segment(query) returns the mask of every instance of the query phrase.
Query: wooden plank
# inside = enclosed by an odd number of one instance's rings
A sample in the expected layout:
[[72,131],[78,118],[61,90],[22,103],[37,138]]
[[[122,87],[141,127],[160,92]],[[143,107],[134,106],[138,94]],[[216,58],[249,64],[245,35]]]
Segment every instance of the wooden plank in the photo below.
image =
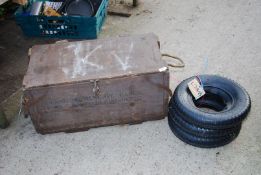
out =
[[126,9],[122,9],[110,7],[109,9],[108,7],[108,13],[109,15],[113,15],[125,17],[129,17],[133,14],[131,13],[130,12],[125,10]]
[[130,17],[132,15],[131,10],[131,8],[122,4],[112,4],[114,5],[109,5],[108,9],[108,13],[109,15],[113,15],[125,17]]
[[114,4],[116,3],[109,4],[108,10],[108,14],[111,15],[113,15],[125,17],[130,17],[132,14],[134,7],[136,7],[138,5],[138,1],[137,0],[133,0],[132,4],[130,5],[125,3],[121,4],[122,3],[116,4],[118,3]]

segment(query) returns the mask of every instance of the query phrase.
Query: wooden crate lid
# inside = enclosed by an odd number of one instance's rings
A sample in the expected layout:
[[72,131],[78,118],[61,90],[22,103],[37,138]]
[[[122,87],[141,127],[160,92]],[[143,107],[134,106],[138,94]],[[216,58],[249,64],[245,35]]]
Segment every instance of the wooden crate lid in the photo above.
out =
[[144,35],[139,35],[124,37],[119,37],[95,40],[61,43],[42,45],[37,45],[32,48],[30,61],[27,72],[24,78],[23,85],[24,89],[35,87],[77,82],[125,76],[164,71],[167,64],[161,59],[161,55],[158,43],[158,39],[156,35],[152,34],[146,34]]

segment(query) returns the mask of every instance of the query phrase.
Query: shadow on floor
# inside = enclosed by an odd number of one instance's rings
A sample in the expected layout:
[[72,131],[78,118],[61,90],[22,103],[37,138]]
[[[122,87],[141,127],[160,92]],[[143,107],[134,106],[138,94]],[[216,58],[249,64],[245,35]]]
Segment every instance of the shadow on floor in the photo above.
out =
[[2,20],[0,23],[0,81],[0,103],[6,99],[11,95],[21,88],[22,82],[23,77],[26,71],[28,63],[28,49],[34,45],[38,44],[42,44],[51,43],[55,42],[55,39],[39,38],[31,38],[24,36],[19,26],[17,26],[14,20]]

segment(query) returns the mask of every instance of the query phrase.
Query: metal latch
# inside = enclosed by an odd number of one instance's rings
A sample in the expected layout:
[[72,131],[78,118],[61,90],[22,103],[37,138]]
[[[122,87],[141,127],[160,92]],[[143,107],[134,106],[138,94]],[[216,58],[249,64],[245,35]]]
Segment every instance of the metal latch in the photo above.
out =
[[98,82],[100,80],[91,80],[90,82],[94,84],[93,89],[93,93],[96,95],[94,96],[99,96],[100,92],[100,87],[99,89]]

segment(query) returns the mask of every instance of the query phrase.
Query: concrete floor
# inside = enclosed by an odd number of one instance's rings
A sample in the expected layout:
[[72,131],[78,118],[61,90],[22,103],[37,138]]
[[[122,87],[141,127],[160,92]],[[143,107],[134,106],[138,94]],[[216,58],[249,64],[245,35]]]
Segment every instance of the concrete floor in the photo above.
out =
[[[260,118],[261,104],[260,83],[261,67],[261,0],[188,0],[184,1],[178,0],[143,0],[142,4],[134,11],[134,15],[130,18],[108,17],[102,33],[100,37],[106,37],[118,35],[153,32],[160,37],[163,52],[171,53],[183,58],[186,64],[185,69],[170,69],[171,75],[171,86],[173,90],[180,81],[192,75],[205,73],[222,75],[234,79],[247,89],[252,99],[252,108],[250,114],[243,124],[241,132],[237,139],[229,145],[214,149],[202,149],[193,147],[182,142],[172,134],[165,119],[160,121],[146,122],[142,124],[129,126],[116,126],[93,129],[83,132],[69,134],[61,133],[49,135],[41,135],[36,133],[30,120],[17,116],[13,119],[11,125],[8,129],[0,131],[0,174],[8,175],[21,174],[36,174],[41,175],[50,174],[55,175],[80,174],[136,174],[140,175],[147,174],[200,174],[204,175],[215,174],[229,174],[242,175],[249,174],[258,175],[261,171],[261,135],[260,130],[261,122]],[[23,55],[22,59],[26,59],[26,55]],[[15,46],[8,46],[13,48],[15,52]]]

